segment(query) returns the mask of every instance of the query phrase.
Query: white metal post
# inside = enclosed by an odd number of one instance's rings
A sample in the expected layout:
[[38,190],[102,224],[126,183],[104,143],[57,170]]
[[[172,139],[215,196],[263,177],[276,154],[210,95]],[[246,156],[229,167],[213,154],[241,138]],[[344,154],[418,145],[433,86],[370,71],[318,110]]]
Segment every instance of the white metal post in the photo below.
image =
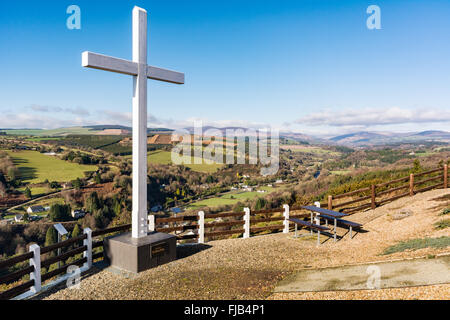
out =
[[243,238],[245,239],[250,237],[250,209],[248,208],[244,208],[245,215],[244,216],[244,222],[245,220],[244,229],[244,233]]
[[202,211],[198,212],[198,214],[199,219],[198,220],[198,227],[199,225],[198,232],[198,243],[203,244],[204,242],[204,235],[205,227],[204,229],[205,220],[204,215],[205,217],[204,211]]
[[289,219],[290,211],[289,205],[285,204],[286,205],[283,205],[284,210],[284,214],[283,214],[285,219],[284,222],[284,226],[283,233],[289,233]]
[[133,161],[132,180],[133,185],[132,192],[132,238],[139,238],[147,236],[148,229],[147,222],[147,134],[147,35],[147,11],[141,8],[134,7],[132,17],[132,53],[133,61],[137,66],[137,75],[133,77],[133,89],[134,91],[132,103],[132,139],[133,148],[132,157]]
[[89,270],[92,266],[92,230],[89,228],[85,228],[83,231],[83,233],[87,235],[87,238],[85,240],[84,238],[83,245],[88,247],[87,248],[84,252],[82,256],[87,258],[87,261],[83,266],[88,268]]
[[148,222],[149,232],[154,232],[155,230],[155,216],[153,215],[149,215],[148,218]]
[[32,293],[36,293],[40,291],[41,291],[41,266],[40,251],[40,247],[36,244],[34,244],[30,246],[29,251],[34,253],[33,254],[33,258],[30,258],[29,263],[30,261],[30,266],[34,266],[34,270],[30,275],[30,280],[34,280],[34,285],[30,289]]
[[[320,225],[320,218],[317,216],[320,214],[316,213],[315,222],[315,224]],[[318,208],[322,207],[321,206],[320,201],[319,203],[318,201],[314,203],[314,207],[315,206]]]

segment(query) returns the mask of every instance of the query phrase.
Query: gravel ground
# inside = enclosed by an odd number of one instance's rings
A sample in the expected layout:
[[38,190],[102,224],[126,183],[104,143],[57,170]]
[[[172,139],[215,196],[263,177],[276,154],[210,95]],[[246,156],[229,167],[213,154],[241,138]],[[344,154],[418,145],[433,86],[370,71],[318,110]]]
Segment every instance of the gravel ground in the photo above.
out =
[[[83,278],[80,289],[56,288],[49,292],[39,295],[38,299],[118,299],[122,300],[137,299],[263,299],[269,298],[274,299],[327,299],[334,297],[385,299],[407,297],[414,299],[423,299],[443,296],[448,297],[449,286],[430,286],[413,288],[335,292],[278,294],[270,296],[278,281],[297,270],[403,259],[448,253],[450,249],[434,249],[430,248],[387,255],[380,255],[385,248],[398,242],[415,238],[449,236],[450,230],[434,230],[432,224],[442,218],[437,216],[448,202],[432,200],[442,195],[450,194],[450,190],[434,190],[408,198],[403,198],[379,208],[353,215],[350,220],[364,223],[365,233],[359,233],[351,240],[346,236],[336,243],[321,236],[322,246],[316,247],[316,237],[303,237],[294,239],[292,233],[284,234],[280,233],[244,239],[230,239],[209,242],[202,247],[185,246],[178,249],[181,259],[128,278],[108,270],[94,270]],[[392,220],[391,215],[401,209],[409,209],[413,214],[401,220]],[[344,235],[345,231],[341,229],[338,234]]]

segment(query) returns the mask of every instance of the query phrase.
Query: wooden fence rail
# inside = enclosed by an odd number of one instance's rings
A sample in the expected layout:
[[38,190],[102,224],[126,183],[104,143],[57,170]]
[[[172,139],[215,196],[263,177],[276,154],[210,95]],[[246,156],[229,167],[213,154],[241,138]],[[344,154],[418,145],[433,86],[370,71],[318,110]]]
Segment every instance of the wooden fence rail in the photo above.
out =
[[[340,210],[346,213],[352,213],[369,208],[373,209],[380,205],[393,201],[406,196],[412,196],[417,193],[423,192],[442,187],[447,189],[448,185],[448,166],[447,164],[440,168],[434,169],[415,174],[410,174],[409,176],[400,178],[368,187],[337,195],[329,195],[328,200],[327,207],[331,210],[340,208]],[[416,188],[417,186],[427,184],[436,181],[440,181],[439,183],[418,189]],[[344,202],[334,202],[337,200],[354,197],[359,196],[355,199],[351,199]],[[395,193],[405,189],[409,189],[407,193],[396,194]],[[352,205],[357,203],[362,203],[358,206],[348,207]],[[406,182],[409,184],[404,184],[399,186],[395,184]],[[395,194],[389,198],[385,198],[383,197],[391,194]],[[418,177],[424,177],[426,179],[417,180]],[[369,199],[371,203],[363,203]],[[425,177],[428,175],[433,175],[431,177]],[[435,173],[442,173],[434,176]],[[370,196],[366,194],[370,192]]]
[[[31,295],[41,290],[41,282],[47,281],[59,275],[66,273],[70,265],[78,266],[85,270],[91,268],[92,262],[103,258],[102,250],[96,252],[92,251],[103,247],[103,240],[92,241],[93,238],[126,231],[132,228],[130,224],[105,229],[92,231],[85,229],[84,234],[78,237],[69,239],[53,245],[41,248],[34,245],[30,247],[30,252],[25,253],[0,262],[0,271],[12,268],[29,260],[29,266],[5,274],[0,276],[0,285],[9,284],[16,284],[16,285],[0,293],[0,299],[10,299],[21,295]],[[305,219],[309,217],[308,213],[298,213],[290,216],[290,211],[305,211],[300,207],[284,205],[283,208],[266,209],[251,211],[246,207],[243,212],[225,212],[214,214],[205,214],[201,212],[197,215],[170,217],[161,217],[149,216],[149,231],[155,231],[168,233],[175,232],[179,241],[194,240],[202,244],[207,239],[230,235],[242,235],[247,238],[256,233],[278,231],[282,229],[284,233],[288,233],[292,225],[288,218],[296,218]],[[448,188],[448,165],[443,167],[419,173],[338,195],[328,196],[328,202],[320,205],[332,210],[338,208],[347,213],[352,213],[362,210],[376,207],[400,198],[441,187]],[[56,263],[64,262],[83,253],[82,258],[41,275],[41,268],[48,268]],[[41,262],[41,256],[64,248],[69,250],[53,257],[48,257]],[[205,222],[205,219],[216,219],[219,218],[232,218],[232,221],[211,221]],[[281,212],[283,216],[268,216]],[[227,230],[214,230],[217,228],[232,228]],[[432,175],[440,172],[444,173],[428,177],[426,175]],[[337,200],[347,200],[339,203],[333,202]],[[427,185],[438,180],[437,184]],[[397,193],[408,188],[407,192]],[[408,182],[407,184],[395,185],[403,182]],[[418,176],[425,178],[417,181]],[[355,204],[360,204],[356,206],[348,207]],[[422,186],[419,190],[416,186]],[[29,275],[29,279],[23,278]],[[384,197],[395,194],[387,198]],[[267,224],[262,226],[257,224]]]

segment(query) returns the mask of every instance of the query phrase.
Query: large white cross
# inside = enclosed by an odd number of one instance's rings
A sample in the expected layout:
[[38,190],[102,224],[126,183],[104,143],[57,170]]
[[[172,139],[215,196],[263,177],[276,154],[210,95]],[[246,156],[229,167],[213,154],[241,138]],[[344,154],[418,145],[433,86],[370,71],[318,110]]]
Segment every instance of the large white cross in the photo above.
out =
[[109,71],[133,76],[133,118],[132,122],[133,132],[133,148],[132,152],[133,162],[132,221],[132,238],[139,238],[147,236],[148,229],[147,222],[147,108],[147,78],[162,81],[178,84],[184,84],[184,74],[147,65],[147,14],[146,10],[135,6],[133,10],[132,29],[132,61],[125,60],[89,52],[82,52],[82,66],[97,69]]

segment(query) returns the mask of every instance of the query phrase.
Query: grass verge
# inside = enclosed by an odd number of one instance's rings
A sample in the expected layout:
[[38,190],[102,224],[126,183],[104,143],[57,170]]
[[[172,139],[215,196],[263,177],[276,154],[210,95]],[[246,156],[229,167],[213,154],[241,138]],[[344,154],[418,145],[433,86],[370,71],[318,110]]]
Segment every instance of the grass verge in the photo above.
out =
[[440,230],[445,229],[449,227],[450,227],[450,219],[445,219],[435,223],[434,225],[435,229]]
[[414,239],[410,240],[401,242],[395,245],[391,246],[384,250],[383,255],[387,255],[408,250],[417,250],[425,248],[445,248],[450,246],[450,237],[446,236],[441,236],[443,237],[435,238]]

